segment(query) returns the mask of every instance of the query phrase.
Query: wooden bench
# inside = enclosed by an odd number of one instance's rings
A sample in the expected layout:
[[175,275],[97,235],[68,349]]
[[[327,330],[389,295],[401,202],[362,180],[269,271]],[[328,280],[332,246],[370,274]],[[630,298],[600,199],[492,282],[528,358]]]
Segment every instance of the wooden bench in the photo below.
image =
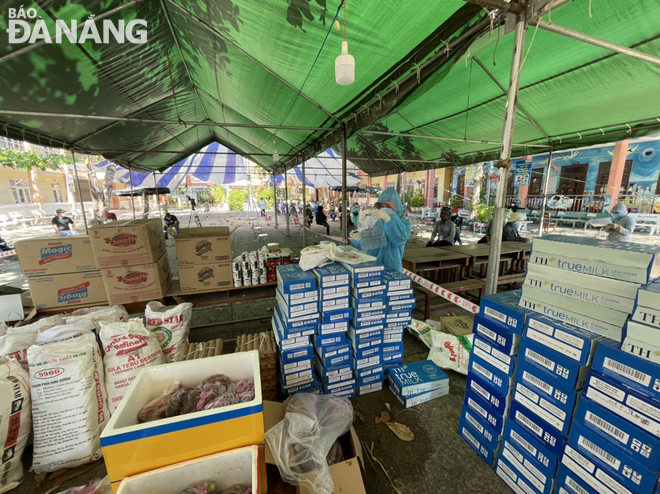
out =
[[[478,291],[477,302],[483,296],[486,284],[485,279],[472,279],[470,280],[466,280],[443,284],[442,287],[447,290],[456,294],[469,292],[474,290]],[[413,284],[413,289],[418,291],[424,294],[424,307],[422,308],[417,307],[424,315],[424,320],[429,319],[431,310],[455,305],[447,301],[440,305],[431,306],[431,297],[438,297],[438,295],[434,292],[421,285]]]
[[568,212],[559,212],[557,217],[555,221],[558,224],[564,223],[571,224],[572,227],[574,227],[578,224],[582,224],[586,220],[588,213],[584,212],[576,212],[570,211]]
[[630,216],[636,220],[635,230],[642,230],[649,229],[649,235],[652,235],[656,233],[660,230],[660,214],[646,214],[632,213],[628,216]]

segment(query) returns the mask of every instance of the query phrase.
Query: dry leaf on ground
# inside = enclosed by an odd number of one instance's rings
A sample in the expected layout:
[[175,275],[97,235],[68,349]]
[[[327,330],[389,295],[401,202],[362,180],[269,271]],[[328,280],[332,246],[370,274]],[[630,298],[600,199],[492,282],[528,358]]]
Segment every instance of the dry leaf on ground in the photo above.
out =
[[395,422],[387,422],[384,424],[402,440],[408,442],[414,440],[414,435],[410,428],[402,424]]
[[353,422],[356,422],[359,418],[360,422],[364,423],[364,416],[360,411],[354,410],[353,413]]
[[391,418],[389,413],[384,411],[381,411],[381,413],[380,417],[376,417],[375,420],[375,424],[385,423],[389,422]]

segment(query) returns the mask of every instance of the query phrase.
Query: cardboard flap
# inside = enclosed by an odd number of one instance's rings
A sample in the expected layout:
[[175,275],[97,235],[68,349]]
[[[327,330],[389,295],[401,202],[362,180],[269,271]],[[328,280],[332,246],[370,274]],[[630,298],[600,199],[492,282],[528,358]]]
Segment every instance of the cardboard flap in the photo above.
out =
[[363,468],[365,468],[363,452],[360,440],[357,434],[351,425],[349,432],[354,449],[355,447],[356,456],[359,460]]
[[172,235],[176,238],[197,238],[214,237],[229,236],[230,232],[229,227],[223,226],[219,226],[217,227],[213,227],[181,228],[179,234],[175,233]]

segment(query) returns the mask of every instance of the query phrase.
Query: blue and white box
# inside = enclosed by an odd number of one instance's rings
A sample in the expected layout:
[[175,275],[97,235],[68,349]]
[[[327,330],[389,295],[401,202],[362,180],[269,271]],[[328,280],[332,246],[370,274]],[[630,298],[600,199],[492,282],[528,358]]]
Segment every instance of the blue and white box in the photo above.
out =
[[282,388],[283,394],[288,395],[295,394],[301,392],[312,394],[319,394],[322,389],[322,383],[314,371],[312,374],[313,378],[309,381],[301,384],[286,386],[282,383]]
[[521,336],[510,332],[508,327],[491,319],[486,319],[478,315],[474,319],[473,333],[482,339],[495,347],[500,351],[506,355],[517,355],[520,342]]
[[350,300],[348,296],[345,296],[341,298],[336,298],[328,300],[323,300],[320,304],[320,308],[321,312],[344,310],[350,307]]
[[323,382],[323,386],[325,394],[342,394],[345,392],[354,393],[356,388],[356,383],[354,378],[352,378],[339,382],[333,383],[329,383]]
[[530,435],[540,442],[546,448],[553,454],[559,456],[562,454],[565,442],[565,435],[550,425],[521,404],[514,400],[509,413],[509,419],[513,421],[524,430],[528,431]]
[[621,350],[618,342],[604,339],[599,345],[594,356],[592,370],[614,379],[660,402],[660,365]]
[[594,352],[598,343],[606,338],[591,331],[583,330],[555,319],[540,315],[534,315],[529,318],[526,337],[539,343],[575,361],[581,365],[589,365]]
[[[538,441],[526,430],[522,428],[514,421],[508,421],[506,425],[505,432],[503,438],[515,447],[521,454],[528,459],[522,462],[528,468],[535,471],[537,470],[544,476],[552,480],[555,476],[558,464],[560,463],[560,457],[549,450]],[[542,476],[537,476],[542,482],[546,483]]]
[[281,371],[283,375],[289,375],[301,372],[301,371],[310,370],[312,367],[312,357],[286,363],[281,363]]
[[383,362],[382,353],[372,355],[362,358],[358,358],[355,352],[353,352],[354,362],[354,369],[358,370],[374,366],[381,365]]
[[398,354],[403,355],[404,349],[403,342],[384,342],[382,348],[383,354]]
[[482,420],[480,416],[477,415],[472,411],[465,407],[464,407],[461,415],[460,420],[467,422],[478,434],[479,439],[484,442],[491,449],[496,451],[499,447],[503,436],[497,433],[489,427],[487,423]]
[[370,285],[366,287],[357,287],[353,286],[353,288],[351,292],[351,296],[358,300],[368,299],[373,298],[380,298],[385,297],[386,293],[386,289],[385,285],[381,284],[375,285]]
[[389,388],[402,405],[407,408],[433,400],[449,393],[449,387],[448,385],[438,389],[419,393],[410,396],[404,397],[398,393],[396,388],[390,379],[389,384]]
[[[579,394],[578,392],[574,391],[567,393],[556,387],[558,381],[553,375],[525,362],[519,362],[516,374],[516,382],[522,384],[527,388],[532,390],[540,396],[540,406],[547,409],[552,415],[566,419],[570,422]],[[547,400],[547,404],[542,400]]]
[[297,333],[312,330],[316,330],[320,317],[318,314],[310,315],[294,318],[287,318],[281,310],[279,306],[274,306],[274,314],[277,318],[284,336],[286,336],[291,333]]
[[337,334],[323,335],[314,335],[312,336],[314,347],[331,347],[340,344],[345,343],[346,341],[345,333],[335,333]]
[[350,296],[350,289],[349,285],[340,286],[327,288],[320,288],[319,291],[321,295],[319,300],[324,301],[340,298],[345,298]]
[[319,294],[317,290],[312,290],[304,292],[299,292],[286,294],[282,293],[280,289],[276,289],[278,294],[282,299],[286,305],[291,306],[308,304],[316,302],[319,300]]
[[[387,290],[383,286],[383,280],[378,278],[365,279],[367,280],[358,281],[351,279],[351,286],[353,290],[362,289],[373,287],[383,287],[382,290]],[[362,298],[361,296],[356,298]],[[371,295],[366,295],[369,296]]]
[[374,314],[370,313],[366,313],[365,315],[354,315],[351,324],[356,330],[358,330],[376,326],[383,327],[384,323],[384,314],[380,314],[379,312],[385,312],[383,311],[374,311],[373,310]]
[[375,297],[363,299],[356,299],[355,297],[351,297],[351,305],[354,309],[354,313],[359,314],[366,312],[377,310],[384,310],[387,308],[386,297]]
[[325,359],[337,356],[338,355],[343,355],[347,354],[351,352],[350,342],[346,341],[346,342],[327,347],[316,347],[315,349],[317,354],[321,360],[325,363]]
[[383,335],[384,343],[403,343],[403,330],[398,328],[393,330],[387,328],[383,330]]
[[279,339],[278,344],[281,346],[294,342],[288,340],[297,339],[301,337],[309,336],[315,333],[317,328],[317,324],[310,324],[303,326],[296,327],[292,329],[286,329],[283,323],[282,314],[278,309],[280,308],[276,306],[271,321],[273,328],[277,330],[279,334]]
[[349,323],[347,320],[343,321],[330,323],[320,323],[318,326],[318,330],[317,334],[324,335],[331,334],[344,333],[348,331]]
[[588,399],[580,399],[574,418],[574,424],[578,424],[600,435],[620,448],[629,456],[653,471],[660,471],[660,438],[653,436],[643,429],[631,423]]
[[377,355],[382,355],[382,338],[374,338],[370,339],[362,340],[360,342],[356,342],[353,340],[351,340],[352,350],[355,357],[359,360]]
[[402,365],[402,356],[399,356],[395,354],[384,354],[382,357],[382,361],[386,368],[387,369],[391,368],[392,367]]
[[313,379],[312,370],[310,367],[310,369],[302,370],[286,374],[281,374],[281,381],[284,386],[293,386],[301,384],[308,382]]
[[317,355],[313,360],[313,367],[317,374],[323,382],[332,384],[353,378],[352,370],[352,366],[348,364],[331,367],[326,367]]
[[388,312],[385,318],[385,322],[388,326],[395,325],[402,325],[406,326],[412,323],[412,310],[408,311]]
[[[554,479],[552,475],[549,477],[534,467],[531,461],[526,456],[521,453],[520,449],[510,441],[506,439],[502,442],[502,447],[497,462],[496,471],[504,470],[509,478],[508,480],[513,482],[524,492],[537,492],[541,494],[548,494],[552,491]],[[506,465],[505,469],[502,464]],[[507,479],[503,480],[508,483]]]
[[649,307],[653,308],[660,307],[660,282],[656,281],[640,287],[636,295],[636,305],[644,307]]
[[317,301],[294,305],[287,305],[282,298],[282,293],[278,290],[276,290],[276,299],[278,303],[278,307],[285,318],[299,318],[308,315],[316,315],[319,311],[319,305]]
[[505,354],[492,345],[478,337],[474,337],[473,342],[473,355],[476,355],[490,364],[504,374],[509,376],[513,376],[515,372],[516,358]]
[[281,264],[276,267],[277,273],[277,288],[284,294],[289,294],[301,292],[307,292],[311,290],[316,290],[316,279],[312,273],[305,271],[297,264]]
[[468,409],[473,412],[489,425],[489,427],[499,435],[503,434],[505,422],[507,418],[498,413],[487,403],[481,398],[481,396],[466,388],[464,404],[463,407]]
[[578,365],[575,361],[568,358],[532,340],[525,338],[521,343],[518,357],[519,363],[525,362],[549,373],[557,378],[556,387],[567,393],[583,388],[590,367]]
[[374,392],[381,391],[383,388],[383,381],[381,381],[363,385],[363,386],[358,385],[357,390],[357,395],[360,396]]
[[512,395],[502,395],[497,392],[487,384],[479,379],[475,374],[468,375],[466,386],[466,389],[471,391],[485,402],[489,404],[495,412],[503,416],[507,415],[510,407]]
[[384,380],[384,366],[382,364],[360,369],[356,369],[354,373],[356,377],[358,386],[369,384],[375,382]]
[[348,285],[350,280],[350,272],[340,264],[336,263],[334,263],[324,266],[315,268],[311,271],[317,280],[319,288],[324,289],[324,288]]
[[531,487],[525,478],[517,472],[511,464],[502,456],[502,452],[500,452],[495,465],[495,472],[504,482],[513,491],[517,494],[522,494],[526,493],[531,494],[537,491]]
[[397,292],[403,290],[408,290],[412,289],[412,279],[397,271],[389,269],[385,269],[383,278],[386,285],[388,293],[393,292]]
[[[634,340],[642,348],[656,349],[656,348],[660,347],[660,327],[651,325],[647,323],[640,322],[633,320],[629,320],[624,329],[624,333],[625,337],[624,341],[629,340]],[[659,356],[660,358],[660,354],[646,356],[647,360],[656,361]],[[628,353],[634,353],[632,352],[628,351]],[[660,315],[660,311],[657,311]]]
[[408,290],[404,290],[393,292],[387,292],[387,296],[386,298],[388,302],[392,302],[404,300],[415,300],[414,292],[413,288]]
[[325,324],[339,322],[347,321],[353,318],[353,311],[352,307],[348,307],[348,308],[336,310],[326,311],[322,313],[321,318],[321,322]]
[[488,384],[501,395],[506,396],[513,391],[512,388],[515,381],[515,378],[504,373],[476,355],[472,354],[469,360],[468,375],[475,375]]
[[413,299],[392,301],[388,300],[387,305],[388,311],[392,313],[400,313],[404,311],[412,311],[416,306],[416,302],[414,298]]
[[534,312],[519,306],[521,294],[521,290],[515,290],[489,295],[481,298],[480,314],[483,318],[495,321],[508,327],[510,332],[522,336],[527,318]]
[[477,452],[488,465],[492,467],[497,455],[497,451],[490,448],[486,445],[485,441],[478,436],[478,432],[474,429],[466,422],[460,419],[459,424],[459,434]]
[[310,345],[303,346],[290,349],[280,349],[280,360],[281,364],[293,362],[310,358],[313,356],[313,347]]
[[[385,267],[381,264],[375,261],[370,261],[357,264],[343,263],[342,264],[350,274],[351,278],[364,278],[377,277],[382,280],[384,275]],[[341,260],[339,260],[340,264]]]
[[544,396],[537,392],[529,386],[517,380],[514,388],[513,399],[537,416],[556,429],[563,435],[567,434],[571,424],[572,415],[565,412],[557,407]]
[[353,325],[349,324],[348,336],[352,340],[356,341],[360,341],[364,339],[369,339],[377,337],[384,337],[384,332],[382,325],[377,326],[373,326],[356,329]]
[[391,382],[396,384],[400,394],[404,397],[422,392],[430,391],[448,385],[449,379],[447,375],[431,360],[427,360],[403,365],[397,367],[393,367],[388,370],[388,376]]
[[560,463],[557,473],[555,482],[556,486],[555,494],[599,494],[593,487],[564,465]]
[[583,396],[617,415],[642,428],[656,437],[660,438],[660,403],[628,387],[620,381],[616,381],[599,373],[592,369],[588,376],[584,391]]

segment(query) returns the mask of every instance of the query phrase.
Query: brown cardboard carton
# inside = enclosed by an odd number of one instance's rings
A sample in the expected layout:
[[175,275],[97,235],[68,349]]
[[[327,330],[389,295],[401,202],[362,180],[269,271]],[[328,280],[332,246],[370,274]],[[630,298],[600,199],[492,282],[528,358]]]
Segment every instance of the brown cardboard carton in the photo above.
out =
[[225,288],[233,286],[233,279],[231,263],[230,261],[205,264],[185,265],[179,264],[178,274],[181,292],[187,293],[201,291],[210,291],[221,288]]
[[[348,449],[344,449],[346,460],[329,466],[334,485],[334,494],[366,494],[366,493],[360,469],[360,465],[364,462],[362,450],[359,439],[353,427],[351,426],[348,433]],[[269,401],[263,401],[264,425],[264,430],[267,431],[274,426],[284,418],[285,409],[283,404]],[[275,460],[266,442],[265,453],[266,464],[275,465]],[[295,488],[298,494],[311,494],[304,486]]]
[[81,272],[98,270],[95,265],[89,236],[50,236],[17,241],[15,245],[21,269],[26,276],[39,276]]
[[176,241],[176,246],[178,265],[182,266],[196,264],[207,264],[232,260],[232,252],[230,238],[230,232],[228,227],[204,227],[202,228],[191,228],[181,229],[179,234],[172,234]]
[[107,268],[101,270],[108,300],[111,305],[123,304],[160,299],[165,296],[172,280],[169,262],[167,254],[163,254],[156,262]]
[[127,222],[112,222],[88,229],[96,265],[98,268],[102,268],[150,263],[157,261],[165,251],[165,239],[160,219],[141,219]]
[[97,270],[84,272],[32,277],[28,278],[30,290],[34,307],[38,309],[48,308],[69,307],[102,303],[106,303],[107,298],[102,278],[101,272]]
[[473,333],[474,318],[469,316],[447,316],[440,318],[441,330],[446,333],[461,336],[466,336]]

